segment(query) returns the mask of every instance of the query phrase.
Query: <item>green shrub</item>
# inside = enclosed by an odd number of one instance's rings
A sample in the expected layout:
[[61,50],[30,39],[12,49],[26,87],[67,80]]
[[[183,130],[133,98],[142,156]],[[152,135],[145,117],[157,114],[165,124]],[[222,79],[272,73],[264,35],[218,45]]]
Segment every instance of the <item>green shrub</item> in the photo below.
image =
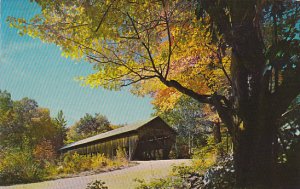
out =
[[62,171],[62,173],[69,174],[76,173],[89,170],[93,167],[91,167],[92,161],[91,157],[84,156],[80,155],[77,153],[66,153],[63,158],[63,161],[59,164],[61,164],[62,168],[60,168],[60,171]]
[[61,171],[62,167],[63,166],[58,166],[57,164],[50,162],[45,162],[43,168],[44,166],[44,170],[46,173],[45,179],[47,179],[52,178],[56,176],[63,171]]
[[[172,189],[195,188],[204,187],[208,188],[218,186],[214,188],[232,187],[233,180],[229,178],[233,175],[232,160],[227,158],[224,161],[223,159],[227,154],[225,149],[230,150],[230,147],[227,147],[226,140],[223,139],[221,143],[215,144],[213,137],[208,137],[206,146],[199,149],[194,149],[195,153],[193,157],[193,161],[192,166],[187,166],[181,165],[177,166],[173,166],[171,174],[167,178],[161,179],[153,179],[149,182],[145,182],[145,180],[136,180],[139,184],[137,189]],[[206,172],[204,176],[199,173]],[[220,161],[220,165],[216,163]],[[216,168],[213,166],[217,164]],[[224,179],[224,183],[222,182]]]
[[109,187],[105,186],[105,182],[104,182],[100,180],[97,180],[88,184],[86,189],[109,189],[107,188]]
[[8,150],[2,153],[4,154],[1,156],[0,163],[0,184],[3,185],[22,183],[33,182],[42,180],[46,174],[39,162],[34,159],[33,155],[30,150]]
[[126,151],[120,147],[118,147],[116,153],[116,159],[119,161],[127,162],[128,156],[126,153]]
[[202,172],[205,171],[216,163],[219,159],[221,160],[229,154],[232,150],[232,146],[228,144],[232,143],[231,142],[231,139],[224,136],[222,138],[222,142],[217,144],[215,144],[214,137],[210,135],[207,139],[207,145],[201,148],[200,148],[194,150],[193,161],[193,165],[194,171],[198,172]]
[[175,176],[171,177],[170,177],[162,179],[163,178],[157,179],[153,179],[148,183],[144,181],[146,180],[140,179],[139,179],[134,180],[140,184],[134,189],[178,189],[189,188],[186,184],[183,179],[179,177],[173,177]]
[[216,164],[207,170],[202,178],[202,181],[200,185],[203,189],[217,188],[220,189],[230,189],[234,187],[235,181],[235,172],[233,164],[233,155],[222,158]]
[[190,188],[190,183],[186,181],[191,173],[192,168],[190,166],[186,166],[182,164],[182,165],[177,166],[173,166],[172,169],[171,174],[166,178],[155,179],[151,179],[150,182],[146,182],[145,180],[141,179],[135,179],[135,182],[138,182],[138,187],[137,185],[136,189],[179,189]]
[[114,160],[110,159],[106,157],[102,154],[91,156],[84,156],[77,153],[66,153],[60,160],[47,161],[42,161],[34,156],[33,150],[31,149],[22,150],[18,149],[13,150],[1,151],[0,158],[0,185],[5,185],[21,183],[34,182],[64,176],[70,174],[77,174],[84,171],[90,171],[92,170],[97,171],[101,171],[107,169],[115,169],[128,164],[125,153],[121,150],[117,150],[117,154]]
[[128,164],[126,157],[123,152],[120,151],[122,150],[117,150],[117,156],[113,160],[106,157],[102,154],[95,155],[91,156],[86,156],[80,155],[77,153],[66,153],[63,158],[62,162],[60,162],[58,167],[57,168],[58,172],[60,173],[67,174],[71,174],[78,173],[83,171],[96,170],[108,169],[113,168],[117,168]]

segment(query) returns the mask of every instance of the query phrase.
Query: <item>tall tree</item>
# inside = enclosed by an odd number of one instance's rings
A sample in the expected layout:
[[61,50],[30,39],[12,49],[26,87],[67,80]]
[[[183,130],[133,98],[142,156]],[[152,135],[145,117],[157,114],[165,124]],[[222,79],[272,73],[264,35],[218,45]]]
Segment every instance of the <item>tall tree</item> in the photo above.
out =
[[73,142],[81,139],[89,137],[94,135],[112,130],[110,126],[110,122],[108,120],[106,116],[96,113],[93,117],[93,115],[87,113],[87,114],[72,126],[69,129],[67,135],[68,133],[68,139],[67,143]]
[[67,120],[66,120],[62,110],[60,110],[57,115],[54,119],[53,121],[55,125],[56,129],[56,133],[53,137],[55,138],[53,139],[55,148],[57,150],[63,146],[66,139],[66,134],[67,130],[66,125],[67,127]]
[[24,127],[18,123],[16,117],[17,117],[14,111],[13,110],[13,101],[11,98],[11,94],[6,91],[0,91],[0,149],[19,145],[21,143],[22,139],[22,132],[24,131]]
[[[24,148],[33,148],[41,143],[46,140],[50,142],[57,149],[63,144],[60,141],[60,145],[56,145],[59,141],[59,137],[62,132],[60,128],[56,126],[50,116],[50,111],[45,108],[40,108],[35,100],[26,97],[20,100],[16,101],[11,100],[10,93],[6,92],[0,92],[0,148],[13,148],[17,149]],[[61,121],[65,124],[63,120]]]
[[[11,25],[32,36],[61,46],[64,54],[73,58],[85,58],[94,63],[96,72],[83,79],[88,84],[95,87],[100,86],[109,89],[118,89],[123,86],[134,84],[138,94],[150,93],[156,96],[163,93],[169,94],[170,102],[175,101],[178,96],[174,94],[178,91],[189,96],[202,103],[213,105],[232,136],[234,144],[234,158],[236,171],[237,187],[248,188],[270,188],[274,162],[273,143],[276,139],[276,133],[279,127],[277,121],[286,110],[295,97],[300,93],[299,38],[299,30],[296,26],[299,22],[299,4],[294,0],[289,1],[257,0],[234,0],[226,1],[208,0],[186,1],[182,0],[170,1],[117,1],[113,0],[103,1],[69,1],[47,0],[43,1],[35,0],[42,8],[42,14],[36,16],[29,22],[23,19],[9,18]],[[188,10],[196,10],[198,20],[194,19],[194,11]],[[226,55],[232,55],[230,60]],[[229,63],[231,68],[228,74]],[[151,90],[142,91],[146,88]]]
[[272,173],[274,173],[274,163],[273,142],[277,140],[276,134],[279,128],[278,121],[283,113],[286,111],[290,104],[300,92],[299,37],[299,27],[295,26],[299,23],[299,4],[295,1],[254,1],[250,0],[242,1],[217,1],[199,0],[197,12],[199,17],[209,15],[211,18],[210,22],[213,27],[212,31],[221,33],[224,37],[226,43],[232,47],[231,69],[232,85],[232,96],[226,109],[217,106],[220,115],[232,133],[234,144],[235,163],[237,179],[237,187],[272,188]]
[[0,111],[4,111],[3,112],[7,111],[12,108],[13,104],[13,102],[11,98],[11,94],[6,91],[1,91],[0,89]]
[[62,110],[60,110],[57,115],[58,116],[54,118],[55,122],[58,123],[56,124],[60,126],[58,127],[65,128],[67,126],[67,122],[64,115]]
[[96,133],[100,133],[105,132],[111,130],[110,126],[110,122],[108,120],[105,116],[99,114],[95,114],[95,116],[89,115],[91,114],[87,114],[82,118],[80,119],[78,123],[77,132],[87,136],[92,135]]
[[189,157],[193,152],[193,148],[203,146],[205,143],[207,137],[212,131],[213,122],[209,119],[210,113],[207,113],[206,109],[204,105],[199,103],[195,100],[189,97],[182,96],[179,100],[174,106],[173,108],[167,111],[162,111],[159,106],[155,106],[155,110],[156,110],[155,114],[161,117],[168,123],[175,128],[178,134],[176,140],[177,154],[181,157]]
[[25,139],[24,143],[26,143],[30,146],[35,146],[40,143],[44,140],[52,140],[51,142],[53,143],[53,136],[55,136],[57,132],[55,125],[52,120],[50,116],[50,112],[49,109],[45,108],[40,108],[40,107],[36,109],[36,110],[30,121],[30,122],[25,125],[26,129],[24,133],[24,137]]

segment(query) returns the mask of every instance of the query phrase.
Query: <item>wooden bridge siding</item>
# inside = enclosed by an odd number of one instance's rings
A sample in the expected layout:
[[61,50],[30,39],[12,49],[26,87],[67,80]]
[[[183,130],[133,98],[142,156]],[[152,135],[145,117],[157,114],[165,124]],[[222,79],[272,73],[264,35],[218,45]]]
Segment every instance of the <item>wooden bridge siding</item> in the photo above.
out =
[[134,153],[137,145],[138,137],[136,134],[132,135],[132,134],[128,136],[122,136],[109,140],[103,141],[99,141],[92,143],[86,144],[68,151],[72,152],[70,153],[74,153],[76,152],[81,155],[94,155],[99,153],[111,158],[112,158],[116,155],[116,151],[118,147],[122,148],[123,149],[128,149],[128,155],[127,153],[129,159],[132,159]]

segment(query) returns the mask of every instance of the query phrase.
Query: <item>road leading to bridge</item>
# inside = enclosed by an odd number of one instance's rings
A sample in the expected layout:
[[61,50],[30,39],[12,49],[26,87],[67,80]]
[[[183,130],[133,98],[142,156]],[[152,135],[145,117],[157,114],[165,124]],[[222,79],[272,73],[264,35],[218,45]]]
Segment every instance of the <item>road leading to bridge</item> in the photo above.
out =
[[173,165],[179,165],[183,163],[187,165],[191,163],[191,160],[182,159],[184,160],[167,160],[145,161],[138,161],[139,164],[135,166],[118,170],[98,174],[94,175],[70,178],[59,179],[55,180],[29,184],[16,185],[12,186],[0,187],[0,189],[86,189],[87,184],[95,180],[99,179],[105,182],[109,189],[134,189],[137,183],[133,181],[135,178],[149,180],[152,178],[162,178],[168,175]]

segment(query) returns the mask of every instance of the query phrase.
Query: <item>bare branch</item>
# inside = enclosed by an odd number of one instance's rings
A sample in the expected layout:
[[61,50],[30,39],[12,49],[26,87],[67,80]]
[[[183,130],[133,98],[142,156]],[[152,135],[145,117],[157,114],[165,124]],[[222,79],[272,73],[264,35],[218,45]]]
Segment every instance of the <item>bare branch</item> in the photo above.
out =
[[[143,45],[147,52],[150,59],[150,61],[155,72],[160,76],[162,76],[160,72],[157,69],[155,65],[154,60],[152,56],[152,54],[150,50],[149,46],[146,45],[145,42],[142,41],[141,44]],[[140,40],[141,38],[135,24],[134,20],[129,14],[128,12],[127,15],[129,18],[134,29],[138,39]],[[149,40],[148,38],[148,42],[149,44]]]
[[79,25],[75,25],[64,28],[61,30],[67,30],[76,28],[84,26],[88,26],[88,24],[77,24]]
[[137,36],[137,39],[141,39],[138,31],[134,22],[134,20],[130,15],[128,12],[126,13],[131,22],[132,25],[134,29]]
[[218,47],[217,56],[219,63],[221,67],[221,69],[226,77],[228,81],[230,84],[230,86],[232,86],[232,82],[229,76],[229,75],[225,69],[222,61],[222,57],[221,53],[220,44]]
[[170,30],[169,19],[167,14],[166,7],[164,0],[162,0],[162,3],[164,8],[164,12],[166,25],[168,40],[168,56],[167,65],[166,72],[164,77],[165,77],[166,80],[169,72],[170,66],[171,57],[172,53],[172,47],[171,34]]
[[129,86],[135,83],[137,83],[143,80],[146,80],[158,77],[155,75],[151,76],[145,76],[137,80],[134,80],[129,82],[125,84],[122,84],[121,87],[124,87]]
[[95,31],[95,32],[99,32],[98,31],[100,28],[105,19],[106,15],[107,15],[109,10],[114,2],[114,0],[108,7],[104,13],[104,14],[101,19]]

